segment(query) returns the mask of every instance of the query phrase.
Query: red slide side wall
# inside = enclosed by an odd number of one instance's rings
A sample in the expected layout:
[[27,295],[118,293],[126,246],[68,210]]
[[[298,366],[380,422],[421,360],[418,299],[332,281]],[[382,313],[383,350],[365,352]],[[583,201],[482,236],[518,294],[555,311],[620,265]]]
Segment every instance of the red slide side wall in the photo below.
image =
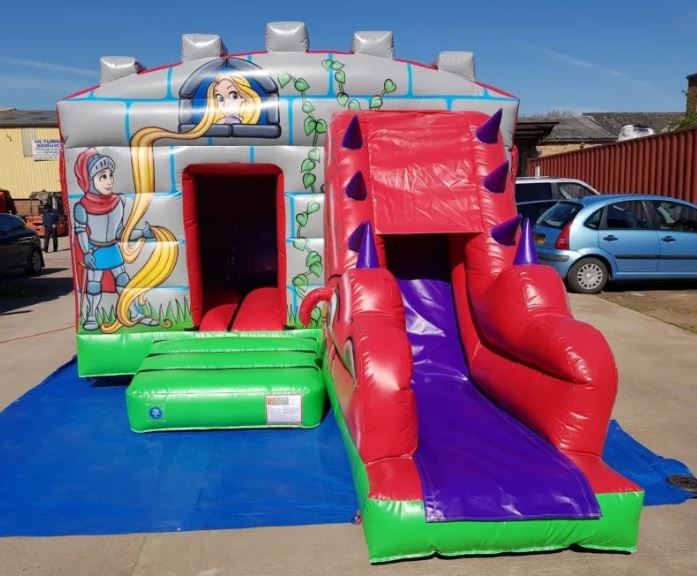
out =
[[[563,285],[552,268],[534,264],[513,265],[516,247],[500,244],[491,237],[492,227],[516,216],[511,173],[500,191],[486,189],[487,175],[505,168],[506,156],[500,133],[496,143],[479,142],[476,131],[490,117],[475,112],[380,112],[339,113],[332,121],[326,144],[326,225],[325,256],[327,285],[335,291],[330,311],[330,363],[340,401],[351,435],[368,467],[371,497],[406,499],[419,497],[418,477],[411,456],[417,447],[418,420],[410,388],[411,356],[404,325],[404,311],[397,282],[387,270],[381,233],[449,233],[453,288],[461,333],[473,379],[490,397],[577,462],[597,492],[636,490],[635,486],[607,468],[600,459],[617,385],[617,374],[612,353],[600,332],[572,318]],[[370,222],[376,234],[376,251],[381,269],[355,270],[357,243],[349,245],[352,233],[364,222]],[[354,115],[358,119],[364,144],[356,149],[342,147],[342,139]],[[367,197],[357,200],[346,195],[346,186],[359,169],[366,183]],[[423,217],[418,229],[413,226],[416,212]],[[402,129],[408,137],[398,136]]]
[[[412,359],[411,350],[404,328],[404,310],[399,289],[392,275],[384,269],[366,270],[348,270],[342,277],[338,286],[340,305],[330,328],[331,337],[339,359],[347,371],[339,375],[339,381],[345,381],[348,373],[355,384],[348,394],[338,393],[345,414],[349,429],[364,462],[371,462],[384,458],[413,454],[417,441],[417,422],[414,399],[410,387]],[[348,391],[348,385],[340,388]]]
[[[284,235],[285,225],[285,207],[283,174],[278,166],[271,164],[253,164],[232,163],[228,164],[195,164],[187,166],[182,173],[183,207],[183,215],[186,244],[186,253],[190,292],[190,305],[194,327],[200,325],[204,315],[204,300],[202,278],[199,225],[197,207],[196,175],[220,175],[230,177],[250,175],[272,175],[276,177],[276,238],[278,269],[277,288],[273,293],[273,298],[266,297],[263,305],[257,312],[266,314],[268,321],[261,327],[252,324],[252,328],[240,325],[239,330],[260,329],[282,329],[284,325],[286,304],[285,276],[286,272],[286,248]],[[231,294],[227,301],[218,304],[222,305],[238,304],[238,297]],[[264,309],[268,300],[273,300],[272,304],[273,312]],[[221,330],[225,323],[222,319],[216,326]],[[247,197],[240,197],[239,202],[250,201]],[[267,290],[262,296],[268,296]]]
[[[613,356],[603,336],[590,326],[572,318],[562,282],[552,268],[542,265],[512,265],[516,247],[501,245],[490,236],[494,226],[515,216],[514,181],[510,178],[503,193],[491,193],[482,186],[480,206],[485,233],[470,237],[454,236],[451,240],[451,260],[453,264],[453,285],[460,324],[471,369],[477,384],[511,413],[563,451],[601,456],[608,424],[617,389],[617,374]],[[474,146],[475,162],[482,177],[506,160],[503,145],[478,143]]]

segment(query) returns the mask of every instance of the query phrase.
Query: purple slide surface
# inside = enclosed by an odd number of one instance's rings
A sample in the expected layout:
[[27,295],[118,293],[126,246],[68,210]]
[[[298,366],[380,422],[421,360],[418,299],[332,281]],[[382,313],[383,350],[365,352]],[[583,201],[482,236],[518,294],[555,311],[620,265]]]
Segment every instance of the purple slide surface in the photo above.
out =
[[492,521],[561,518],[596,518],[600,516],[599,506],[585,477],[566,457],[484,396],[470,379],[460,338],[450,281],[430,276],[426,279],[397,276],[405,307],[408,337],[411,344],[414,362],[411,384],[416,397],[419,422],[419,446],[414,458],[421,478],[427,522],[466,520]]

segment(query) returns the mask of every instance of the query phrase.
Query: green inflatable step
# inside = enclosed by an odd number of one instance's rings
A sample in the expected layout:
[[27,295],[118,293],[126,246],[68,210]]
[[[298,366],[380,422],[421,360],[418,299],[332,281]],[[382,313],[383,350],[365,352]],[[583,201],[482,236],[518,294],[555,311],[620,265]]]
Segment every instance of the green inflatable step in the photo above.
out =
[[322,368],[316,352],[294,351],[278,351],[264,352],[256,351],[212,352],[183,353],[149,356],[144,360],[139,369],[139,373],[147,371],[182,369],[214,370],[232,368],[290,368],[301,367]]
[[127,408],[132,429],[137,432],[176,430],[272,427],[313,427],[319,424],[324,413],[326,391],[322,372],[320,343],[313,337],[288,338],[241,336],[196,338],[154,343],[150,354],[145,358],[127,390]]
[[161,341],[153,343],[149,355],[164,354],[210,352],[259,351],[305,351],[318,353],[320,344],[316,338],[260,337],[209,337],[192,339]]

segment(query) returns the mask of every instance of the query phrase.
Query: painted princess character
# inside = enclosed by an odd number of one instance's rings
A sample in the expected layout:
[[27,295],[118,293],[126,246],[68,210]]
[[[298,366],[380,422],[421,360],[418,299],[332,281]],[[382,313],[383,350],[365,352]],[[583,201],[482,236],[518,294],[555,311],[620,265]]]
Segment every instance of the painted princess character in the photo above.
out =
[[[75,172],[80,188],[84,191],[84,195],[76,204],[74,208],[75,236],[83,255],[83,264],[86,270],[83,289],[86,297],[87,309],[83,311],[85,318],[83,326],[84,330],[97,330],[99,326],[95,316],[103,294],[103,278],[105,271],[113,275],[115,289],[119,298],[131,279],[124,266],[124,259],[120,244],[123,240],[125,207],[124,195],[115,193],[113,188],[114,180],[115,162],[110,156],[101,154],[92,148],[81,152],[75,164]],[[149,326],[157,325],[158,321],[143,315],[134,299],[128,308],[129,325],[141,324]],[[147,222],[142,228],[133,228],[129,235],[129,241],[151,240],[155,237]]]
[[257,124],[261,114],[261,99],[259,95],[252,87],[248,80],[243,76],[229,72],[225,72],[217,75],[207,91],[207,107],[217,109],[213,122],[217,124]]

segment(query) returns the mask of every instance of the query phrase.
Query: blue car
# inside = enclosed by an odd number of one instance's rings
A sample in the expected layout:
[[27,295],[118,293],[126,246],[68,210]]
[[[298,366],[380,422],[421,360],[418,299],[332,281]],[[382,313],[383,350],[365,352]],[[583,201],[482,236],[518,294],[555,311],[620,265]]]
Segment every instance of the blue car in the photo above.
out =
[[697,205],[668,197],[645,195],[600,195],[559,202],[540,216],[534,228],[536,246],[540,262],[554,266],[571,291],[582,293],[599,293],[608,281],[662,279],[697,279]]

